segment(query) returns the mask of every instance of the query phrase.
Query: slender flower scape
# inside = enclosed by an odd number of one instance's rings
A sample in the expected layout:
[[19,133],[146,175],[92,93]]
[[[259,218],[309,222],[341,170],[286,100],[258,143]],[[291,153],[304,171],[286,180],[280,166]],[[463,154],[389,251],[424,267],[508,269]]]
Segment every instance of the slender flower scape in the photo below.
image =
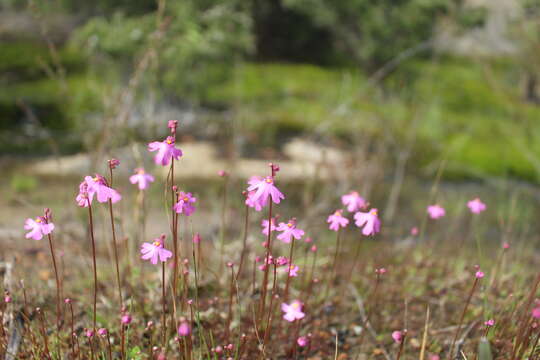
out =
[[338,231],[340,227],[345,227],[348,225],[349,221],[346,217],[343,216],[343,210],[339,209],[340,210],[337,210],[327,218],[327,223],[329,223],[329,229],[334,231]]
[[445,216],[445,209],[442,207],[436,204],[435,205],[431,205],[427,207],[427,211],[430,217],[430,218],[435,219],[441,218],[441,217]]
[[40,216],[35,219],[28,218],[25,222],[24,229],[27,230],[31,230],[24,236],[28,239],[31,238],[35,240],[42,240],[43,236],[52,233],[55,227],[53,223],[48,223],[46,219]]
[[281,222],[276,230],[283,232],[276,237],[285,243],[291,243],[293,236],[297,241],[304,235],[304,231],[296,228],[296,220],[291,218],[288,223]]
[[142,168],[137,168],[134,175],[130,176],[129,181],[133,184],[138,184],[138,188],[141,190],[144,190],[149,187],[150,183],[155,181],[153,180],[155,180],[153,176],[145,172],[146,171]]
[[96,176],[92,178],[91,176],[86,176],[82,182],[79,187],[79,193],[76,199],[79,206],[84,207],[88,207],[92,202],[95,195],[99,203],[103,203],[108,202],[109,198],[113,204],[121,200],[121,195],[115,190],[107,186],[106,181],[103,176],[96,174]]
[[479,198],[475,198],[474,200],[470,200],[467,204],[468,207],[472,213],[477,214],[478,214],[486,210],[487,207],[486,206]]
[[378,210],[374,208],[367,212],[358,212],[354,215],[355,223],[356,227],[362,228],[362,234],[366,236],[374,235],[380,231],[380,221],[378,217]]
[[270,230],[272,232],[276,230],[276,218],[272,218],[270,222],[266,219],[264,221],[263,219],[261,223],[262,229],[261,233],[267,236]]
[[153,243],[143,243],[141,249],[141,255],[142,253],[141,259],[146,260],[150,260],[151,263],[155,265],[158,261],[158,257],[161,262],[165,262],[172,257],[172,252],[164,248],[163,242],[166,236],[162,234],[160,238],[155,238]]
[[282,317],[286,320],[290,322],[294,322],[295,320],[299,320],[305,317],[305,313],[303,312],[302,311],[303,304],[299,301],[297,300],[293,300],[290,304],[282,303],[281,308],[281,310],[286,314]]
[[342,195],[341,199],[344,206],[347,206],[347,211],[352,212],[354,212],[367,208],[368,205],[364,198],[363,198],[355,191],[353,191],[343,196]]
[[158,151],[154,158],[154,162],[158,165],[166,166],[170,163],[172,158],[178,160],[183,154],[181,150],[175,147],[175,140],[173,136],[168,136],[165,140],[161,142],[157,141],[149,143],[148,146],[148,150],[151,152]]
[[246,205],[255,208],[256,211],[260,211],[263,207],[267,205],[269,197],[274,203],[279,204],[281,200],[285,198],[285,197],[274,184],[274,179],[272,176],[268,176],[262,179],[259,177],[253,176],[248,182],[249,186],[247,189],[248,193],[248,197],[246,200]]
[[187,216],[190,216],[196,209],[194,205],[192,204],[196,202],[196,198],[191,195],[193,194],[189,193],[179,192],[178,197],[178,202],[174,205],[174,209],[176,213],[183,214]]

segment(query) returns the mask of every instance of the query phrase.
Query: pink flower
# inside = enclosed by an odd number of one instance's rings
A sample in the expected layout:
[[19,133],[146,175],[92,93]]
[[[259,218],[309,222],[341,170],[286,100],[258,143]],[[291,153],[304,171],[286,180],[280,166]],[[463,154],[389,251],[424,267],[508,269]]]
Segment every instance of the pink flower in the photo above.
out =
[[343,216],[343,210],[339,209],[340,210],[337,210],[327,218],[327,223],[329,223],[329,229],[334,231],[338,231],[340,227],[345,227],[348,225],[349,221],[346,217]]
[[362,234],[366,236],[374,235],[380,231],[380,221],[378,218],[378,210],[374,208],[367,212],[358,212],[354,215],[355,223],[357,227],[362,228]]
[[297,340],[297,344],[301,347],[306,347],[309,343],[309,338],[305,336],[300,336]]
[[260,211],[268,202],[269,197],[274,203],[279,204],[281,200],[285,198],[285,197],[274,184],[274,179],[271,175],[262,179],[258,177],[253,177],[248,181],[249,187],[247,188],[248,194],[248,199],[246,200],[246,204],[251,207],[254,207],[256,211]]
[[295,320],[299,320],[305,317],[305,313],[302,312],[302,309],[303,305],[300,301],[296,300],[295,300],[290,303],[291,304],[282,303],[281,308],[282,311],[285,312],[284,319],[290,322],[294,322]]
[[478,271],[475,273],[475,277],[479,279],[483,278],[485,276],[484,272],[480,271]]
[[190,216],[195,210],[196,209],[193,205],[196,201],[196,200],[195,196],[194,198],[191,193],[187,193],[181,192],[178,195],[178,201],[174,206],[174,210],[178,213],[182,213],[186,215],[186,216]]
[[475,198],[475,199],[468,202],[467,205],[472,213],[477,214],[478,214],[486,210],[486,206],[479,198]]
[[76,198],[76,201],[79,207],[87,207],[92,203],[94,195],[94,193],[90,193],[88,188],[88,184],[84,181],[79,185],[79,193]]
[[156,141],[148,144],[148,150],[151,152],[158,151],[154,158],[154,162],[158,165],[166,166],[170,163],[172,159],[178,160],[183,154],[181,150],[175,147],[175,139],[169,135],[165,140],[161,142]]
[[355,212],[361,209],[365,209],[367,206],[367,202],[355,191],[353,191],[348,194],[342,196],[341,199],[344,206],[347,206],[347,210],[350,212]]
[[105,328],[102,328],[98,329],[98,335],[102,336],[106,336],[108,333],[107,329]]
[[414,236],[418,235],[419,230],[418,229],[416,226],[410,229],[412,230],[410,232],[412,236]]
[[137,168],[134,175],[130,176],[129,181],[133,184],[138,184],[138,188],[141,190],[148,188],[149,184],[155,180],[153,176],[149,174],[147,174],[143,168]]
[[36,220],[29,218],[25,221],[24,230],[31,230],[24,236],[28,239],[31,238],[35,240],[42,240],[43,236],[52,233],[55,227],[53,223],[48,223],[44,217],[37,217]]
[[540,319],[540,307],[537,307],[532,310],[532,316],[536,319]]
[[431,205],[427,207],[427,211],[430,217],[430,218],[435,219],[441,218],[441,217],[445,216],[445,209],[442,207],[436,204],[435,205]]
[[[262,230],[262,234],[268,236],[269,231],[273,232],[274,231],[276,230],[276,219],[272,217],[270,222],[267,220],[262,220],[261,225],[263,229]],[[270,227],[269,225],[270,223]]]
[[397,343],[401,343],[402,339],[402,332],[400,331],[393,331],[391,337],[392,335],[393,340]]
[[186,336],[190,335],[191,331],[190,327],[187,321],[182,321],[178,327],[177,331],[179,336],[185,337]]
[[296,228],[296,220],[291,218],[288,223],[280,223],[276,230],[283,232],[277,236],[277,240],[278,239],[286,243],[290,243],[292,240],[292,238],[298,240],[304,235],[304,231]]
[[121,317],[121,323],[126,325],[131,323],[132,319],[131,315],[127,314],[126,314]]
[[199,233],[196,233],[193,237],[192,241],[193,241],[194,244],[199,244],[201,240],[201,237]]
[[503,249],[508,249],[510,248],[510,244],[508,242],[504,242],[503,245]]
[[298,276],[298,272],[299,268],[297,265],[292,264],[288,266],[284,269],[284,272],[288,273],[288,276],[291,277],[296,277]]
[[92,202],[94,195],[95,195],[99,203],[104,203],[109,201],[110,199],[113,204],[121,200],[121,195],[115,190],[107,186],[106,179],[102,176],[96,173],[95,177],[87,176],[84,179],[83,183],[80,184],[79,189],[79,194],[76,199],[79,206],[84,207],[88,207]]
[[142,253],[141,259],[146,260],[150,260],[151,263],[155,265],[158,261],[158,257],[161,262],[166,262],[168,258],[172,258],[172,252],[164,248],[163,242],[166,235],[162,235],[160,238],[156,238],[153,243],[143,243],[141,249],[141,255]]
[[289,262],[289,261],[286,257],[282,256],[280,256],[275,260],[276,265],[280,266],[284,266],[288,264]]
[[490,327],[494,325],[495,323],[496,322],[492,319],[490,319],[484,322],[484,324],[485,326]]

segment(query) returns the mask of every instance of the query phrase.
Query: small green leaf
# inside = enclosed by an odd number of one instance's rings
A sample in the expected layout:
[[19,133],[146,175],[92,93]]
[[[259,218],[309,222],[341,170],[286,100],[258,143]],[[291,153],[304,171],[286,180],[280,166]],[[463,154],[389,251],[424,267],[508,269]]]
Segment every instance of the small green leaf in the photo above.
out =
[[492,360],[492,355],[489,341],[484,337],[483,336],[480,340],[478,347],[478,356],[479,360]]

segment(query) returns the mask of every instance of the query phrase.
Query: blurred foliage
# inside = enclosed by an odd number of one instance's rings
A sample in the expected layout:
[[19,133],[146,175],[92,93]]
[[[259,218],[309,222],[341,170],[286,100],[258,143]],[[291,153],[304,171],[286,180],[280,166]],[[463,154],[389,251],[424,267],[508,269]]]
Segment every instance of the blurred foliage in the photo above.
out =
[[[61,10],[81,19],[64,43],[54,45],[55,52],[43,42],[25,40],[3,43],[0,55],[0,85],[11,89],[0,94],[0,130],[10,130],[0,133],[0,151],[16,153],[80,151],[83,147],[88,133],[99,130],[100,119],[115,115],[114,106],[122,90],[140,68],[141,59],[150,59],[134,95],[134,103],[144,106],[150,101],[180,104],[211,111],[215,118],[233,115],[238,129],[252,145],[277,147],[291,137],[307,132],[321,138],[330,136],[347,144],[354,144],[359,135],[386,142],[398,151],[410,142],[411,126],[415,133],[413,150],[415,166],[428,168],[442,158],[448,159],[448,176],[515,176],[536,181],[540,179],[540,162],[535,160],[540,150],[540,127],[535,120],[540,116],[537,84],[539,77],[538,62],[529,60],[538,57],[540,0],[526,0],[524,13],[512,25],[512,35],[520,51],[515,55],[490,59],[457,58],[433,53],[430,46],[439,20],[452,21],[463,29],[483,25],[487,9],[467,6],[461,0],[347,0],[330,2],[321,0],[196,0],[168,1],[161,13],[155,0],[113,1],[101,0],[91,3],[80,0],[59,0],[55,2],[32,2],[34,11],[44,16]],[[412,49],[414,56],[399,63],[396,69],[375,81],[370,75],[382,65]],[[21,6],[7,0],[0,0],[0,7],[23,10]]]
[[14,174],[10,181],[10,187],[13,192],[18,193],[29,193],[33,191],[37,188],[38,184],[38,179],[34,177],[26,175]]

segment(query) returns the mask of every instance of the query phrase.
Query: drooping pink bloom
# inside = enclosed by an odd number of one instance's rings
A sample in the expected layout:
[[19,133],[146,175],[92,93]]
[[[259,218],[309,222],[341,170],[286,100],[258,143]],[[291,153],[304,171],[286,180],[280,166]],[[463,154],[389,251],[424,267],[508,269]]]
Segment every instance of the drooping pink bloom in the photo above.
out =
[[168,136],[165,140],[161,142],[157,141],[149,143],[148,146],[148,150],[151,152],[158,151],[154,158],[154,161],[157,165],[168,166],[172,159],[178,160],[183,154],[181,150],[175,147],[175,140],[172,136]]
[[42,240],[43,236],[51,233],[54,229],[54,223],[48,223],[46,219],[40,216],[35,219],[28,218],[25,222],[24,229],[27,230],[31,230],[24,236],[28,239],[31,238],[35,240]]
[[343,216],[343,210],[339,209],[340,210],[336,210],[333,214],[329,215],[327,219],[327,223],[329,223],[329,229],[334,231],[338,231],[340,227],[345,227],[348,225],[349,221],[346,217]]
[[503,249],[505,249],[505,250],[510,248],[510,244],[508,242],[504,242],[503,245]]
[[393,331],[392,333],[392,337],[395,342],[397,343],[401,343],[402,337],[402,332],[400,331]]
[[190,335],[191,331],[190,327],[187,321],[181,321],[180,324],[177,329],[178,335],[184,337]]
[[191,195],[193,194],[189,193],[179,192],[178,197],[178,202],[174,205],[174,209],[177,213],[181,214],[182,213],[186,215],[186,216],[190,216],[196,209],[194,205],[192,205],[196,202],[196,198]]
[[532,316],[536,319],[540,319],[540,307],[537,307],[532,310]]
[[172,257],[172,252],[164,248],[163,242],[166,235],[162,235],[160,238],[156,238],[152,243],[143,243],[141,249],[141,255],[142,253],[141,259],[146,260],[150,260],[151,263],[155,265],[158,261],[158,257],[161,262],[165,262]]
[[467,204],[467,205],[471,212],[475,214],[478,214],[486,210],[486,205],[478,198],[474,198],[476,199],[470,200]]
[[137,168],[134,175],[130,176],[129,181],[133,184],[138,184],[138,188],[141,190],[147,189],[151,182],[155,180],[153,176],[145,172],[146,171],[142,168]]
[[495,322],[493,319],[490,319],[486,321],[485,320],[484,324],[487,328],[488,327],[494,326]]
[[485,276],[484,272],[480,271],[478,271],[475,273],[475,277],[479,279],[483,278]]
[[266,219],[267,220],[262,220],[261,224],[262,228],[263,228],[261,232],[265,235],[268,236],[269,231],[272,232],[276,230],[276,220],[275,218],[271,218],[270,222]]
[[430,217],[430,218],[435,219],[441,218],[441,217],[445,216],[445,209],[437,204],[433,205],[431,205],[427,207],[427,211]]
[[418,235],[419,232],[418,227],[414,226],[416,227],[411,228],[411,231],[410,232],[412,236],[414,236]]
[[282,232],[276,238],[286,243],[290,243],[292,240],[292,238],[298,240],[304,235],[304,231],[296,228],[296,221],[294,218],[289,220],[289,222],[285,223],[281,222],[276,230]]
[[300,336],[297,340],[297,344],[301,347],[306,347],[309,343],[309,338],[305,336]]
[[296,277],[298,276],[298,272],[299,268],[297,265],[291,264],[285,268],[284,271],[284,272],[289,274],[287,275],[290,277]]
[[283,318],[288,321],[290,322],[294,322],[295,320],[299,320],[305,317],[305,313],[302,310],[303,305],[299,300],[295,300],[290,303],[291,304],[282,303],[281,305],[281,309],[285,314]]
[[87,207],[91,204],[93,200],[94,194],[89,192],[88,184],[84,180],[79,186],[79,193],[76,198],[76,201],[79,207]]
[[362,234],[366,236],[374,235],[380,231],[380,221],[378,217],[378,210],[374,208],[367,212],[358,212],[354,215],[355,223],[356,227],[362,228]]
[[275,203],[279,204],[281,200],[285,198],[285,197],[274,184],[274,179],[272,176],[268,176],[262,179],[258,177],[253,177],[248,181],[249,187],[247,188],[248,194],[248,198],[245,203],[249,206],[254,207],[256,211],[258,211],[267,204],[269,199]]
[[367,203],[364,198],[363,198],[355,191],[354,191],[342,196],[341,199],[344,206],[347,206],[347,210],[350,212],[355,212],[361,210],[359,209],[364,209],[367,207]]
[[102,336],[106,336],[108,333],[107,329],[105,328],[102,328],[98,329],[98,335]]

